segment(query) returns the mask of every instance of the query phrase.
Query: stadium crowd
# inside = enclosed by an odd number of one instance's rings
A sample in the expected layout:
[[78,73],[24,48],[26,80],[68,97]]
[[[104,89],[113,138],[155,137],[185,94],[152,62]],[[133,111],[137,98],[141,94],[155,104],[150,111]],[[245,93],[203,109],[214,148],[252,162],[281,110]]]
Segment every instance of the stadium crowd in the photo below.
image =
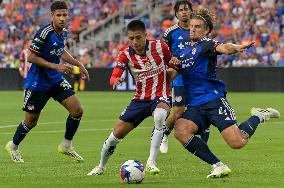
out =
[[[284,2],[279,0],[193,0],[191,2],[196,6],[193,8],[205,7],[215,11],[217,18],[216,28],[211,35],[221,42],[244,43],[250,40],[256,40],[256,47],[246,52],[239,55],[224,56],[219,56],[219,67],[229,67],[276,66],[284,66]],[[45,9],[51,0],[43,0],[39,2],[32,0],[2,0],[0,7],[0,68],[17,67],[20,52],[24,41],[31,38],[39,26],[49,22],[49,12]],[[77,38],[79,33],[89,27],[93,27],[105,18],[118,11],[118,7],[122,2],[125,7],[129,4],[129,0],[99,0],[95,1],[81,0],[73,0],[68,2],[71,8],[71,20],[69,30],[73,39]],[[80,59],[87,67],[112,67],[119,50],[122,47],[126,44],[126,37],[122,34],[118,42],[108,42],[107,46],[90,49],[87,45],[79,50]],[[161,11],[162,19],[163,20],[144,18],[150,38],[160,38],[165,30],[176,22],[173,10],[174,0],[164,0]],[[127,7],[128,14],[134,14],[136,13]]]

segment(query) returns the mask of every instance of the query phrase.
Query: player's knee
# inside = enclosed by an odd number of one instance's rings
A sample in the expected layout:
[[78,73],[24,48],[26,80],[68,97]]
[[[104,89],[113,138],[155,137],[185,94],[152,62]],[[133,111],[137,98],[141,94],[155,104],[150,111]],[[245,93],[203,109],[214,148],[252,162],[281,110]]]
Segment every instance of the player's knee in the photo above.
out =
[[232,140],[228,142],[228,145],[233,149],[241,149],[244,145],[243,141],[238,139],[234,139],[236,140]]
[[84,111],[82,107],[80,106],[76,108],[74,108],[70,111],[72,112],[70,112],[71,116],[76,117],[82,117]]
[[156,128],[161,129],[162,129],[163,124],[165,124],[165,121],[167,117],[167,111],[165,109],[161,108],[156,108],[153,113],[155,125]]

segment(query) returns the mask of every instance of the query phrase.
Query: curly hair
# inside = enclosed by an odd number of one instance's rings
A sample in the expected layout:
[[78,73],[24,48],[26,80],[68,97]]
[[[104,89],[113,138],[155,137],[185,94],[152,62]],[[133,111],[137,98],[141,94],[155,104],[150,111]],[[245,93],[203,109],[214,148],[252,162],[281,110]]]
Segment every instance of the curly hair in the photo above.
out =
[[209,9],[204,8],[200,8],[200,9],[195,10],[191,16],[191,19],[199,19],[203,21],[206,27],[207,28],[209,29],[209,33],[207,34],[211,33],[211,32],[214,28],[216,17],[216,15],[208,10]]

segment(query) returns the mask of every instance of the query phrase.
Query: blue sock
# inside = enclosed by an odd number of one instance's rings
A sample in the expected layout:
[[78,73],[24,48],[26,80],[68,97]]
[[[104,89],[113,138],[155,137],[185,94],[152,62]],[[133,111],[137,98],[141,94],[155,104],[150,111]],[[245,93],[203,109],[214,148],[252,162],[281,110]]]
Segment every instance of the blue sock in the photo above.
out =
[[260,123],[260,119],[256,116],[251,116],[249,119],[239,125],[238,128],[249,137],[251,137],[254,133],[256,129]]
[[221,161],[210,151],[210,150],[207,144],[199,138],[194,135],[192,135],[192,136],[186,144],[184,144],[184,147],[190,152],[201,159],[202,160],[212,165],[217,163]]
[[206,143],[208,142],[210,130],[208,129],[210,128],[206,129],[204,133],[200,135],[201,139]]
[[24,122],[21,122],[17,128],[13,138],[13,142],[15,145],[19,145],[21,141],[25,138],[26,134],[31,130],[25,126],[27,125],[24,124]]
[[77,118],[75,117],[71,117],[73,116],[69,115],[66,122],[66,126],[65,139],[70,140],[72,140],[74,135],[75,135],[76,132],[80,123],[81,117]]

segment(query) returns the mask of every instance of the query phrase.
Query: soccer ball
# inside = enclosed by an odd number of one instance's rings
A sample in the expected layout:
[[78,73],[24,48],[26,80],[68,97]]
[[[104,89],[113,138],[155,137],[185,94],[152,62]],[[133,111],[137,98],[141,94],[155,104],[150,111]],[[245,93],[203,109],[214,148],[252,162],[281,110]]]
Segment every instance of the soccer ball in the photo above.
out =
[[124,163],[123,163],[120,169],[120,174],[121,180],[125,183],[134,184],[141,183],[143,180],[145,176],[145,173],[143,164],[136,160],[128,160]]

